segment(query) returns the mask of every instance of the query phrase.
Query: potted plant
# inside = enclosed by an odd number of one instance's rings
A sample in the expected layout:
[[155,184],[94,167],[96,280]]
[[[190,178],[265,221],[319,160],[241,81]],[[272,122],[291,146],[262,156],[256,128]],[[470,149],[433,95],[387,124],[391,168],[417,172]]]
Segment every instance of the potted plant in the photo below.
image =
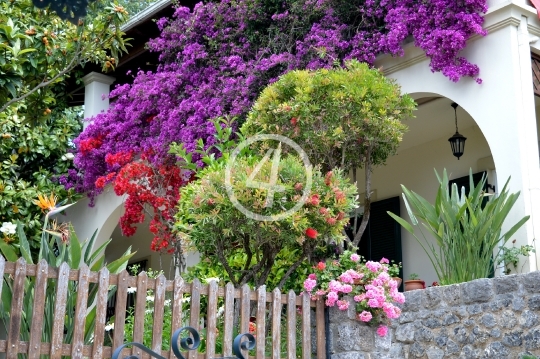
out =
[[405,281],[405,291],[409,291],[419,289],[425,289],[425,281],[419,279],[419,278],[418,274],[414,273],[409,274],[409,279]]
[[400,276],[402,266],[402,262],[396,263],[392,260],[389,265],[388,268],[388,273],[397,283],[398,288],[400,287],[402,282],[402,278]]

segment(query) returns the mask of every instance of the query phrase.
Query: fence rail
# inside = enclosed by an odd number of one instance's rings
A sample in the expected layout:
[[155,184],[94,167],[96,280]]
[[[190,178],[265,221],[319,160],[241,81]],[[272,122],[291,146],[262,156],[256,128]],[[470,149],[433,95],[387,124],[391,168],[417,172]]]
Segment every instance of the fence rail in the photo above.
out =
[[[54,359],[64,357],[102,359],[111,357],[114,349],[127,342],[142,342],[150,330],[144,316],[150,310],[153,314],[150,349],[166,358],[175,358],[172,347],[164,349],[162,339],[165,324],[172,329],[170,334],[180,327],[187,325],[204,334],[205,352],[188,351],[186,359],[208,359],[231,356],[233,334],[252,332],[256,339],[255,352],[242,354],[259,359],[311,359],[315,354],[317,359],[326,359],[325,336],[324,303],[311,301],[307,294],[298,297],[294,292],[282,293],[277,289],[268,293],[263,286],[253,291],[246,285],[237,290],[230,282],[224,288],[213,282],[204,285],[197,280],[187,284],[181,277],[168,281],[163,275],[150,279],[144,271],[136,276],[130,276],[125,270],[118,274],[110,274],[106,268],[94,273],[86,266],[76,270],[70,269],[67,263],[61,264],[59,268],[53,268],[43,261],[36,265],[26,263],[22,258],[15,263],[6,261],[0,255],[0,274],[4,279],[0,284],[0,292],[9,285],[12,295],[11,308],[1,308],[10,311],[10,319],[7,325],[7,340],[0,340],[0,353],[6,353],[6,359],[15,359],[22,353],[30,359],[38,359],[42,354]],[[113,336],[109,342],[105,331],[108,299],[116,292],[116,300]],[[54,308],[52,331],[50,343],[42,343],[45,311],[46,306]],[[95,319],[92,338],[85,341],[85,327],[88,315],[95,306]],[[144,359],[150,357],[136,347],[122,349],[121,356],[136,355]],[[73,318],[73,335],[69,341],[64,337],[66,316]],[[126,312],[128,289],[136,291],[135,306]],[[23,299],[32,294],[33,304],[31,314],[23,311]],[[31,331],[24,336],[21,332],[21,320],[31,318]],[[125,338],[126,314],[133,316],[131,324],[132,337]],[[96,293],[93,301],[89,304],[89,291]],[[170,316],[164,317],[165,307],[170,307]],[[153,294],[153,300],[149,305],[147,293]],[[215,347],[218,341],[221,345],[218,354]],[[22,341],[23,336],[29,340]],[[184,299],[189,297],[189,303]],[[51,300],[55,303],[45,303]]]

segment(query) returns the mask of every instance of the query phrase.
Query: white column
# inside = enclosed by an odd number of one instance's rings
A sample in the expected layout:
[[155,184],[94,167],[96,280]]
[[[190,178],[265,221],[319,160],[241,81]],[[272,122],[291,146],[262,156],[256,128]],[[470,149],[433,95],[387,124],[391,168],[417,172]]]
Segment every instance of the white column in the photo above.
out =
[[[526,16],[522,16],[518,31],[519,80],[517,79],[520,87],[517,93],[519,99],[517,109],[518,112],[516,117],[520,142],[520,158],[522,173],[522,194],[525,204],[525,212],[531,216],[527,224],[527,243],[520,243],[536,246],[536,250],[539,254],[540,248],[535,240],[540,234],[540,163],[537,132],[533,83],[533,77],[531,65],[531,59],[530,42],[532,37],[529,33],[528,28],[528,20]],[[534,253],[530,256],[528,265],[530,271],[538,269],[538,257]]]
[[[95,72],[91,72],[82,78],[85,88],[84,113],[84,119],[90,118],[108,109],[109,105],[109,100],[110,86],[115,80],[115,78]],[[89,122],[85,122],[85,128]]]

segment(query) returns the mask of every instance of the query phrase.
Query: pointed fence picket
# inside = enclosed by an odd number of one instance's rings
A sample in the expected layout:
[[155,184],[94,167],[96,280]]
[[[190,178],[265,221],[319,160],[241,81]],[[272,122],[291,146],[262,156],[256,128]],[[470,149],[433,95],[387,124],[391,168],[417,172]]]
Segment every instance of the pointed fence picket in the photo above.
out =
[[[114,349],[128,342],[139,342],[144,344],[167,359],[175,359],[169,344],[173,337],[164,337],[166,327],[170,332],[188,325],[199,331],[204,343],[204,352],[189,351],[186,357],[190,359],[212,359],[232,356],[232,339],[239,333],[249,333],[255,335],[256,349],[243,351],[244,357],[251,359],[326,359],[324,302],[311,300],[307,295],[298,296],[292,291],[286,294],[277,289],[269,293],[264,286],[252,291],[246,284],[238,290],[230,283],[221,288],[215,281],[203,286],[198,279],[188,284],[180,277],[169,281],[162,275],[156,278],[150,278],[143,272],[136,276],[130,276],[125,270],[118,274],[112,274],[105,268],[97,272],[91,272],[87,265],[77,270],[70,269],[66,262],[56,269],[43,261],[36,265],[27,263],[22,259],[16,262],[6,262],[0,255],[0,273],[4,280],[0,282],[0,291],[10,289],[12,296],[10,307],[0,309],[10,312],[10,321],[7,325],[7,340],[0,340],[0,353],[6,353],[6,359],[38,359],[43,355],[55,359],[64,357],[102,359],[111,357]],[[115,293],[116,303],[113,332],[106,332],[107,304]],[[150,356],[136,347],[122,349],[122,357],[136,355],[144,359]],[[53,316],[50,343],[43,341],[47,314]],[[21,335],[22,321],[31,317],[29,334]],[[74,324],[71,340],[66,342],[65,325],[70,322]],[[24,313],[23,301],[33,300],[31,313]],[[135,292],[135,301],[133,307],[128,308],[128,292]],[[130,325],[132,336],[125,337],[125,330]],[[132,319],[126,323],[126,317],[131,315]],[[23,342],[22,337],[29,339]]]

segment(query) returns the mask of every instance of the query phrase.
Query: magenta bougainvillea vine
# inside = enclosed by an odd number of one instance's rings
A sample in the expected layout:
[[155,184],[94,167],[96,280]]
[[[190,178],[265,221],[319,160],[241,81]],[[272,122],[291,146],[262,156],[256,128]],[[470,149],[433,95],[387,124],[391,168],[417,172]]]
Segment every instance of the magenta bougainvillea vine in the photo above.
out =
[[453,82],[468,76],[480,83],[478,67],[459,55],[469,38],[476,34],[484,35],[482,13],[487,11],[486,0],[281,0],[222,0],[216,2],[198,3],[193,10],[179,6],[172,19],[161,19],[157,23],[162,32],[160,37],[149,42],[150,50],[159,52],[161,63],[156,72],[137,73],[132,85],[120,85],[110,94],[115,100],[107,113],[99,114],[75,142],[79,151],[74,161],[80,173],[73,172],[61,180],[68,186],[75,186],[92,197],[101,191],[103,183],[95,184],[99,178],[113,182],[119,169],[107,163],[106,156],[121,153],[151,153],[147,161],[157,167],[172,158],[168,151],[170,142],[182,142],[189,151],[195,149],[198,139],[210,146],[214,140],[214,126],[210,119],[225,115],[243,118],[262,88],[289,70],[303,68],[314,69],[339,65],[352,58],[372,64],[378,54],[403,55],[403,42],[409,38],[429,56],[432,71],[442,73]]

